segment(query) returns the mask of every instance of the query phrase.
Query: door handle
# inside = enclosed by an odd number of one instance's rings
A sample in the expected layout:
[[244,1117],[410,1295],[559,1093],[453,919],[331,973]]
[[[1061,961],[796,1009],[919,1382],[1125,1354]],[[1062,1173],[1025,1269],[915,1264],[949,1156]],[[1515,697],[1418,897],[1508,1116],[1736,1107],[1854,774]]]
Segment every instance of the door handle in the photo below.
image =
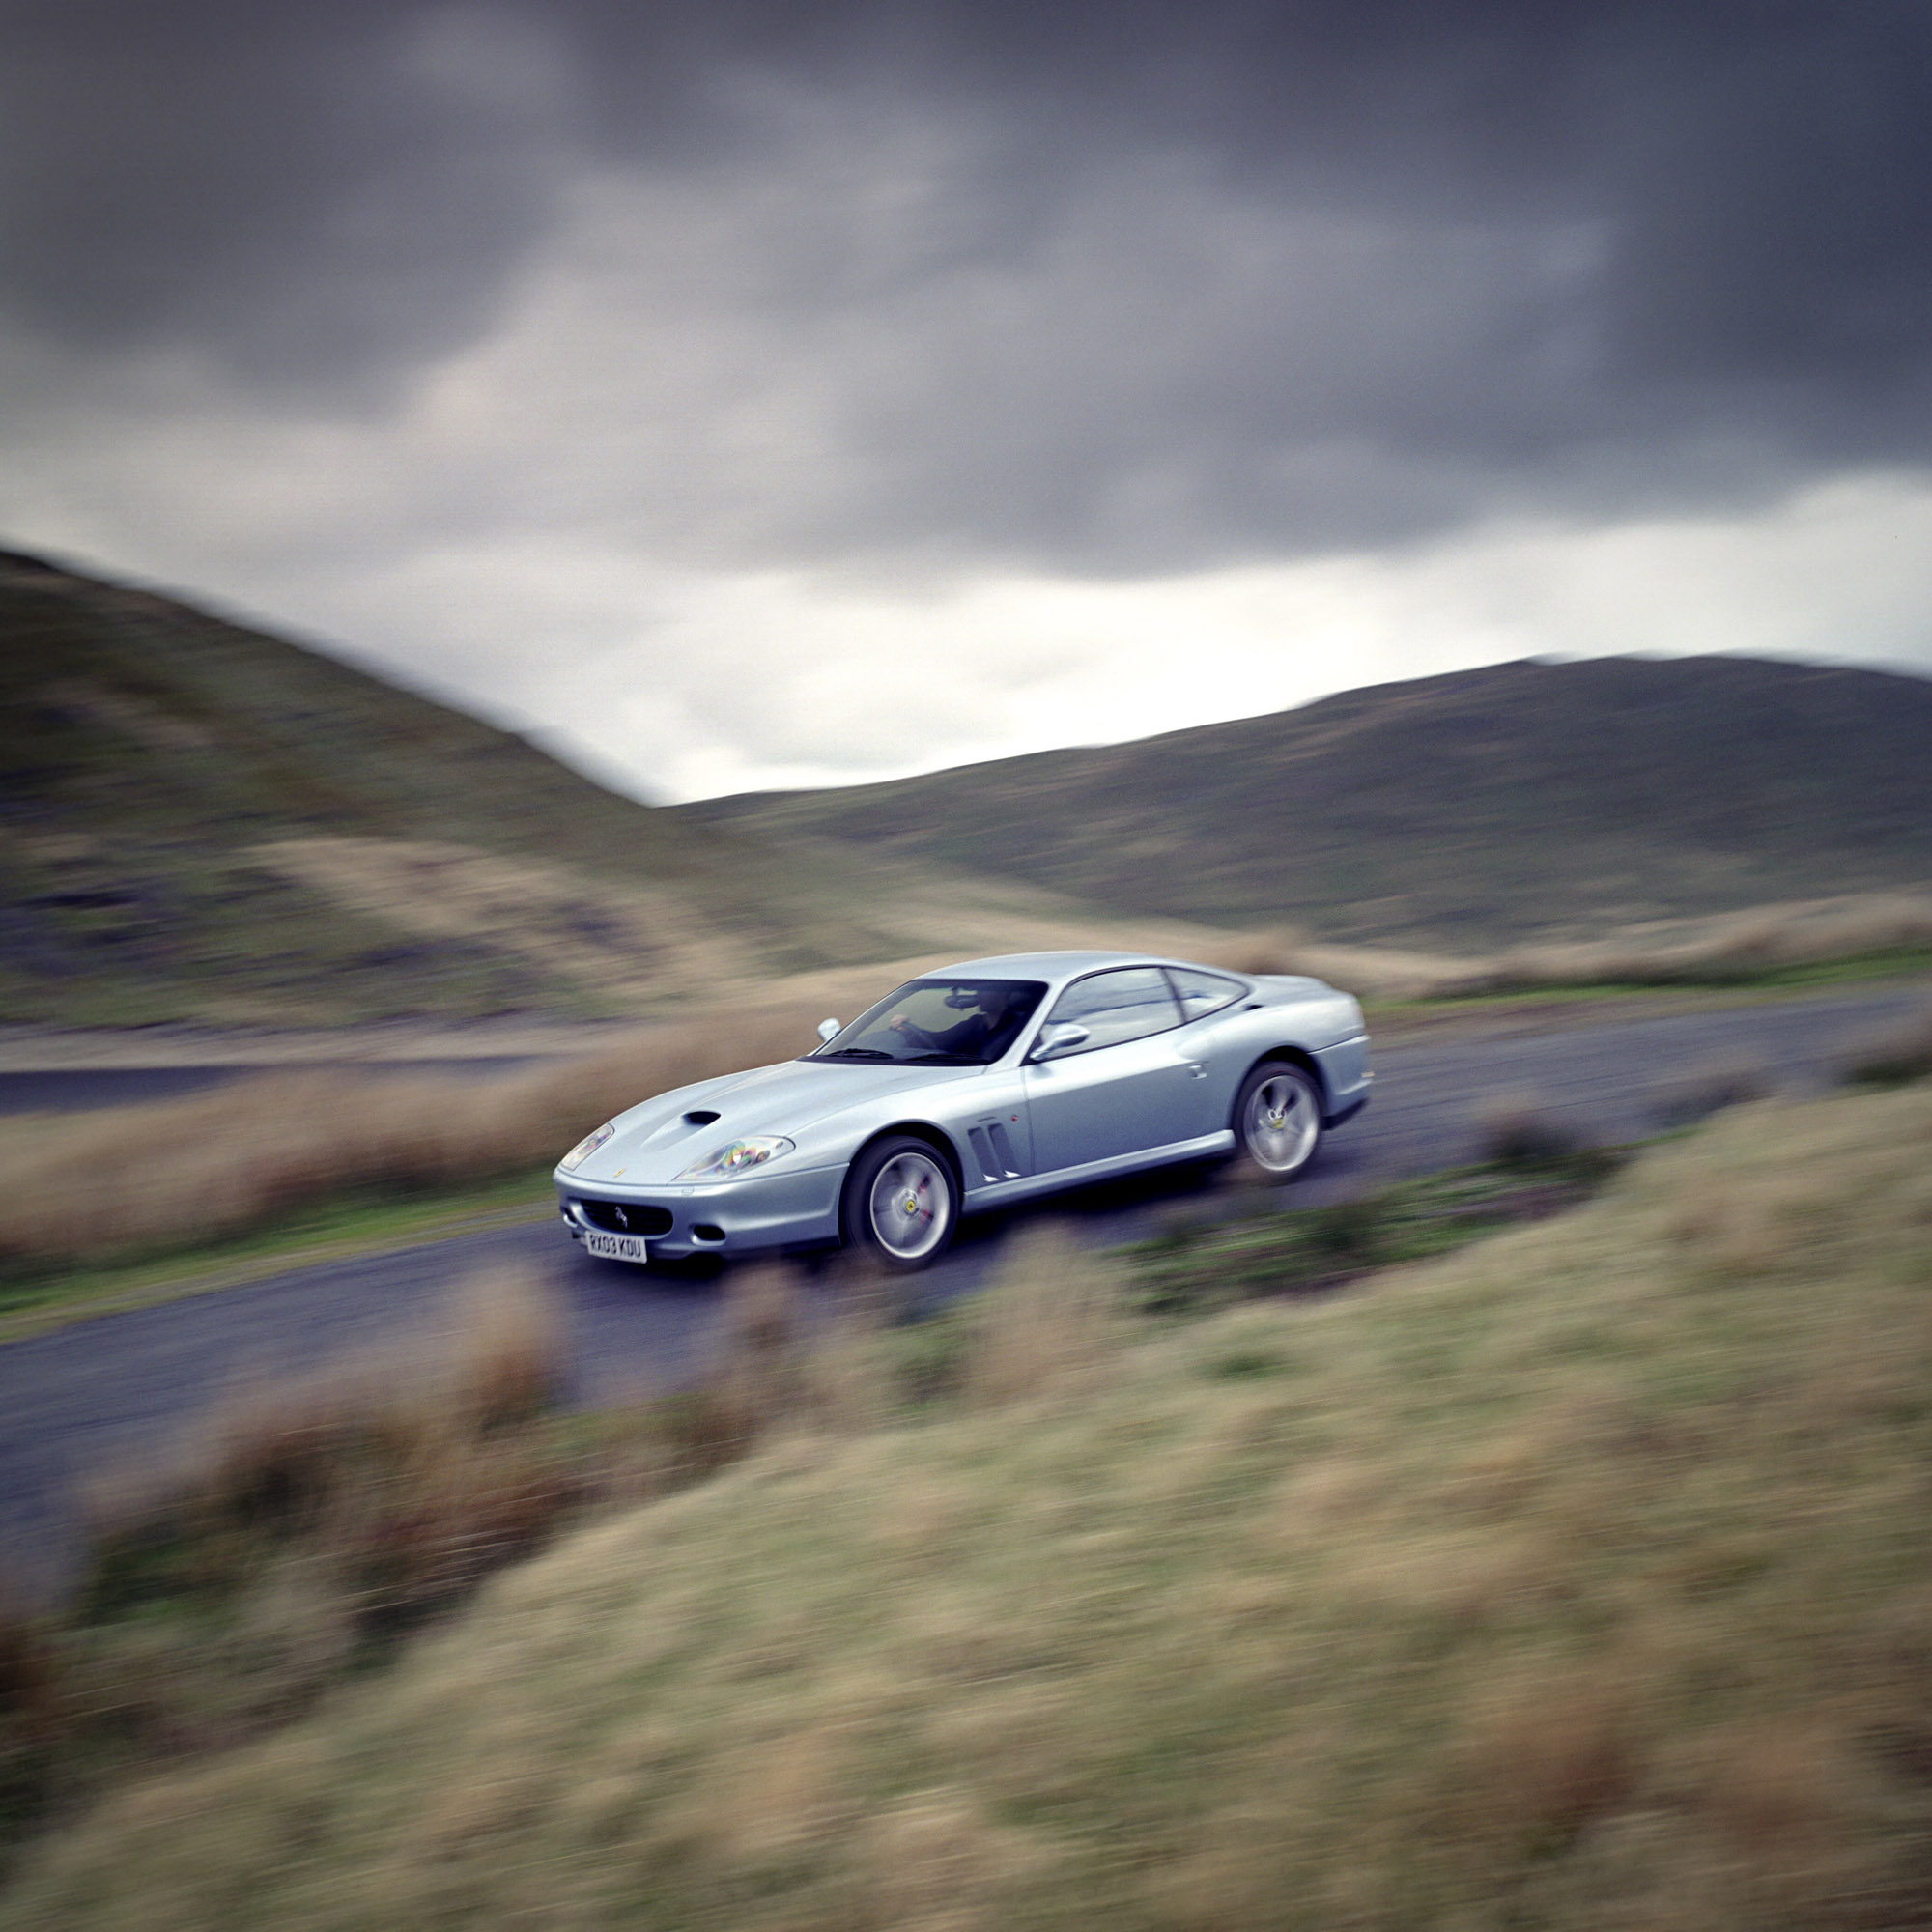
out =
[[1187,1068],[1192,1076],[1196,1078],[1207,1078],[1207,1069],[1202,1063],[1186,1063]]

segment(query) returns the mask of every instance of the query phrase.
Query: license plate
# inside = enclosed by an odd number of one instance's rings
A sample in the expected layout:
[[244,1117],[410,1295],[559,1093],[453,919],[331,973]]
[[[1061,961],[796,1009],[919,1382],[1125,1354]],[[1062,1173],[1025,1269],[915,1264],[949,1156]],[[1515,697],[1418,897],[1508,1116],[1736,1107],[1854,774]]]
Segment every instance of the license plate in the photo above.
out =
[[621,1235],[598,1232],[585,1232],[584,1244],[588,1253],[595,1257],[644,1264],[648,1259],[644,1237],[634,1235]]

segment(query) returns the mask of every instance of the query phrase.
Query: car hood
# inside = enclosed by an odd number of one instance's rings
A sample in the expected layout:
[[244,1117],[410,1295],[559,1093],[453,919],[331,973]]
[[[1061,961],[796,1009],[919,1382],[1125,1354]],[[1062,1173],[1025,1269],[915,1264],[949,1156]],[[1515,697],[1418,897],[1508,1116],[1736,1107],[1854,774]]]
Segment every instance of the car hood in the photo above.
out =
[[943,1084],[978,1078],[986,1070],[980,1066],[896,1065],[797,1060],[709,1079],[657,1096],[616,1117],[614,1136],[562,1180],[629,1186],[667,1183],[731,1141],[754,1135],[783,1135],[798,1143],[801,1155],[842,1159],[852,1149],[836,1135],[813,1135],[838,1116]]

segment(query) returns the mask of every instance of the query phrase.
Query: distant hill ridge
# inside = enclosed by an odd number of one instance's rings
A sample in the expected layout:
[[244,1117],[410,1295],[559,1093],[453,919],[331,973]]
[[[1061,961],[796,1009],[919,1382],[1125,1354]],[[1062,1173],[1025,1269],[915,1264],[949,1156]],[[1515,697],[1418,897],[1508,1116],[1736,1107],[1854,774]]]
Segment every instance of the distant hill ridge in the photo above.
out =
[[1295,709],[1108,747],[1049,752],[889,782],[821,791],[752,794],[672,809],[685,821],[797,840],[827,841],[1012,876],[1125,915],[1154,914],[1237,926],[1289,919],[1343,941],[1425,941],[1454,952],[1640,921],[1932,881],[1932,682],[1913,675],[1728,657],[1615,658],[1574,663],[1527,661],[1344,693]]

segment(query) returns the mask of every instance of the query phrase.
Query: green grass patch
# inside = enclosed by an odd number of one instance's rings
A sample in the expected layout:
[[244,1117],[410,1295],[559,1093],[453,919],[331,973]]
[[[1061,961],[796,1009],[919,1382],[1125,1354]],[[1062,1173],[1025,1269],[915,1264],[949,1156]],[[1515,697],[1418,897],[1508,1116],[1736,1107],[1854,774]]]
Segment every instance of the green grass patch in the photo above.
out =
[[555,1213],[549,1166],[471,1187],[399,1195],[394,1189],[356,1188],[302,1208],[248,1233],[212,1242],[165,1245],[111,1261],[53,1269],[17,1269],[0,1275],[0,1342],[90,1317],[247,1283],[295,1266],[369,1253]]

